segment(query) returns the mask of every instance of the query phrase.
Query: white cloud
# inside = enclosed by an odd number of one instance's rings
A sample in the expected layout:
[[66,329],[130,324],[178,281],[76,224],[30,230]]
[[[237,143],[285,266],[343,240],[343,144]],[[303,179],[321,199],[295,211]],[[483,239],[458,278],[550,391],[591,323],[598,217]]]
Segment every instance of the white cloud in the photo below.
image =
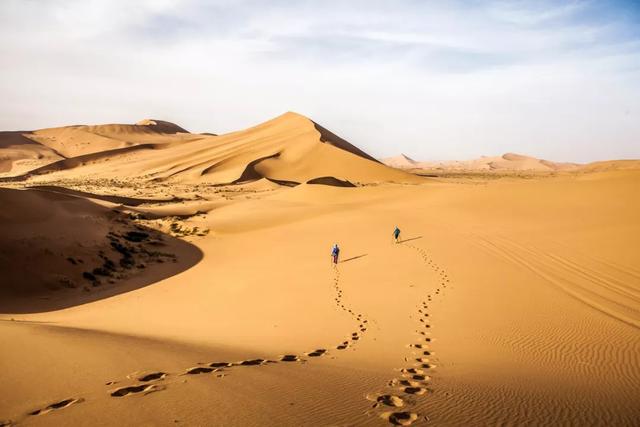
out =
[[513,150],[558,160],[584,161],[603,158],[640,157],[640,33],[612,7],[604,11],[590,3],[519,3],[500,3],[362,2],[283,2],[67,1],[9,1],[0,2],[0,97],[0,129],[26,129],[75,123],[132,122],[144,117],[165,118],[195,131],[230,131],[256,123],[291,109],[307,115],[377,156],[406,152],[416,158],[464,158]]

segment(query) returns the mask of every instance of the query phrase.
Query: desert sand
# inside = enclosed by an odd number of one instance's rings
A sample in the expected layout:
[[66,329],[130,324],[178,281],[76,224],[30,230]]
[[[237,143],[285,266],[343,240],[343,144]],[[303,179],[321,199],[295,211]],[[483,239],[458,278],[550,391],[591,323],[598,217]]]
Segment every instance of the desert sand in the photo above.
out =
[[[252,128],[224,135],[195,134],[169,122],[148,119],[135,125],[77,126],[0,134],[0,336],[3,344],[0,359],[0,425],[219,425],[229,426],[374,425],[638,425],[640,410],[640,161],[613,161],[567,166],[513,154],[455,166],[465,174],[427,176],[431,166],[388,162],[401,169],[389,167],[303,115],[288,113]],[[341,246],[340,262],[333,266],[329,254],[334,242]],[[494,175],[494,168],[537,173]],[[402,231],[398,244],[392,239],[396,224]]]

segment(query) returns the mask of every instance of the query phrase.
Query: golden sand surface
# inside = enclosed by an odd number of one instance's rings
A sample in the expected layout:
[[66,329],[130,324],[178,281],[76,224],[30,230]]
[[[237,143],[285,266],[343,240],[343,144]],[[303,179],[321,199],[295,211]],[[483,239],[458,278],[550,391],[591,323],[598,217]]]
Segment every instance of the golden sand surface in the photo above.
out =
[[[0,278],[0,425],[222,425],[226,426],[375,425],[635,425],[640,419],[640,164],[634,161],[611,161],[550,171],[492,173],[482,168],[425,176],[386,166],[311,120],[292,112],[252,128],[224,135],[192,134],[174,124],[154,120],[132,125],[77,126],[20,133],[0,132]],[[340,262],[333,266],[329,253],[334,242],[341,246]],[[391,235],[395,225],[403,231],[397,244]]]

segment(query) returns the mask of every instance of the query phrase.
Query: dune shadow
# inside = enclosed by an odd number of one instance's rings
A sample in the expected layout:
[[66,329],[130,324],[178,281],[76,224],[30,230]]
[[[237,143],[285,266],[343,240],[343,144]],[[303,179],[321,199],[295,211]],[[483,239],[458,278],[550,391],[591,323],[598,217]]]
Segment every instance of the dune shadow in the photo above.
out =
[[421,239],[424,236],[416,236],[418,237],[406,238],[408,239],[399,240],[398,243],[403,243],[415,240]]
[[33,189],[69,195],[86,198],[90,198],[130,206],[138,206],[147,203],[159,204],[162,203],[174,203],[184,201],[182,198],[174,197],[171,199],[152,199],[136,198],[113,195],[104,195],[66,188],[64,187],[49,185],[41,185],[37,186],[30,186],[29,189]]
[[0,177],[0,182],[18,182],[25,181],[29,178],[38,175],[42,175],[51,172],[67,170],[82,166],[89,162],[94,162],[137,151],[154,149],[157,145],[150,143],[137,145],[85,154],[74,157],[62,159],[45,165],[16,176],[4,177]]
[[356,256],[347,259],[341,260],[340,263],[343,263],[358,259],[364,257],[368,255],[369,254],[364,254]]
[[[81,212],[90,212],[95,216],[87,219],[88,223],[82,223],[82,217],[70,217],[71,225],[79,227],[91,227],[98,216],[106,218],[107,232],[95,242],[88,238],[86,242],[78,241],[81,248],[75,253],[72,246],[66,245],[64,250],[48,247],[53,240],[42,240],[41,234],[30,240],[28,245],[20,245],[20,240],[6,240],[0,244],[0,254],[11,252],[14,263],[0,256],[0,275],[8,280],[0,285],[0,315],[24,314],[54,311],[89,303],[136,290],[153,284],[186,271],[201,261],[204,255],[195,245],[158,230],[142,226],[127,215],[98,205],[91,201],[74,195],[42,192],[38,190],[9,190],[20,196],[27,195],[56,194],[47,198],[47,203],[54,204],[59,201],[69,203],[70,198],[77,200],[73,206]],[[34,260],[31,264],[20,263],[21,259]],[[51,228],[61,224],[56,222]]]
[[324,177],[319,177],[308,180],[306,184],[316,184],[332,186],[350,188],[356,187],[356,185],[351,182],[347,180],[342,180],[332,176],[322,176]]

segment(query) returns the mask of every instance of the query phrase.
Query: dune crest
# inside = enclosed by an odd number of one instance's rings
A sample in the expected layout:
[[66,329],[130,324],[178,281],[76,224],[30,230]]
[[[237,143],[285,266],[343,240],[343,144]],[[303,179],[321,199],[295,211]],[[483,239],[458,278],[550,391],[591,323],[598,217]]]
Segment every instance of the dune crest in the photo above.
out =
[[193,183],[200,182],[220,185],[243,184],[265,178],[283,185],[294,185],[325,177],[333,177],[336,181],[318,180],[329,185],[340,182],[362,183],[391,182],[419,183],[422,178],[386,166],[350,143],[309,119],[296,113],[290,112],[248,129],[223,135],[190,134],[174,124],[153,120],[145,120],[136,125],[104,125],[61,128],[37,131],[34,136],[40,143],[54,148],[65,155],[66,159],[29,171],[23,178],[55,172],[58,178],[89,176],[94,177],[108,177],[115,176],[147,180]]

